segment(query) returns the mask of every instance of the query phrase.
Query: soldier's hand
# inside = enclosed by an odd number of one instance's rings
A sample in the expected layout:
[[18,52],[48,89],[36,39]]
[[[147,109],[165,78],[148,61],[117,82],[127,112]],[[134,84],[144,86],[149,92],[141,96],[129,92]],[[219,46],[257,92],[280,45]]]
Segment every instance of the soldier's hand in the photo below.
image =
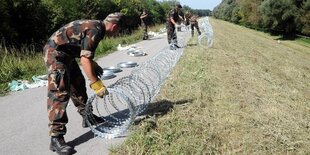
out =
[[95,92],[98,97],[103,98],[104,96],[109,94],[106,87],[104,85],[102,81],[100,80],[99,80],[91,84],[90,85],[90,86]]
[[94,72],[97,77],[101,77],[103,74],[103,69],[94,61],[93,60],[92,67]]

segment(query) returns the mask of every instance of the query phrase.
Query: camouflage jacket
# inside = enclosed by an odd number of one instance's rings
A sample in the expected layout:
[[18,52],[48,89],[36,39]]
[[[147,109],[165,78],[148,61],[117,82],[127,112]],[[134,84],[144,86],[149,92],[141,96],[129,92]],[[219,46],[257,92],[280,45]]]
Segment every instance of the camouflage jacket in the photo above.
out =
[[191,16],[191,14],[189,13],[185,13],[184,17],[185,19],[185,20],[189,21],[189,20]]
[[194,15],[190,17],[190,23],[193,24],[198,23],[197,17],[198,19],[198,17]]
[[94,58],[95,52],[96,49],[99,43],[103,38],[105,33],[105,29],[104,25],[102,21],[96,20],[77,20],[69,23],[64,26],[55,32],[48,40],[47,44],[48,46],[57,50],[62,51],[73,57],[79,57],[84,56],[88,58]]
[[171,18],[173,18],[175,22],[178,22],[180,19],[178,11],[175,10],[177,9],[174,9],[170,10],[170,11],[168,15],[167,20],[168,23],[172,23],[170,19]]

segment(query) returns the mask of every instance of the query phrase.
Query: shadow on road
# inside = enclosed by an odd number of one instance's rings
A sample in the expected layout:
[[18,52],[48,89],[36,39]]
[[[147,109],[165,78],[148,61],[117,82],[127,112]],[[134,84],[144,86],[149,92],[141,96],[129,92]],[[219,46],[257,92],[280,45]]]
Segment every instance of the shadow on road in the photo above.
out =
[[197,43],[188,43],[187,46],[191,47],[192,46],[197,46]]
[[71,141],[68,142],[68,145],[74,147],[86,142],[95,137],[92,131],[91,130],[87,132],[80,136],[76,138]]
[[162,39],[164,37],[154,37],[152,38],[147,39],[149,40],[153,40]]
[[174,107],[174,105],[180,105],[192,103],[193,99],[184,99],[186,100],[182,100],[174,102],[166,100],[163,100],[159,101],[149,104],[145,111],[140,114],[134,123],[136,125],[143,121],[144,120],[153,116],[157,117],[162,116],[166,114],[171,111]]

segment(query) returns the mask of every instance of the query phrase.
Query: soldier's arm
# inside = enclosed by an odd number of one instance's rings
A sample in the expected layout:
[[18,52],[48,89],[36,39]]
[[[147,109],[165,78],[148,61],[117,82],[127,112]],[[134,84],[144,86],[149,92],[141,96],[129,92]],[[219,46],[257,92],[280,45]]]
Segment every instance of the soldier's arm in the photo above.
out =
[[97,81],[98,79],[98,78],[93,71],[92,65],[93,61],[93,60],[84,56],[83,55],[80,59],[81,64],[84,71],[87,77],[90,81],[90,83],[93,83]]
[[170,17],[170,21],[175,25],[176,25],[176,23],[174,19],[172,18],[174,17]]
[[99,33],[97,29],[88,29],[90,30],[86,31],[86,37],[82,40],[81,49],[80,61],[83,69],[87,77],[90,81],[92,83],[93,83],[99,80],[94,70],[94,66],[96,66],[92,64],[96,63],[93,61],[94,55],[94,51],[95,51],[97,46],[102,38],[97,34]]
[[148,16],[148,14],[143,14],[139,17],[142,19]]

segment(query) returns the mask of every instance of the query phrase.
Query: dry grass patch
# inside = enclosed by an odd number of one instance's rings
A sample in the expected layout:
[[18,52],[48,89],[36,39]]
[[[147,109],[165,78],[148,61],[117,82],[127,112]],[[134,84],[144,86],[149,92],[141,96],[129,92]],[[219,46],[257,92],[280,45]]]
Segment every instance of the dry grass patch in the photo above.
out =
[[[215,34],[214,47],[210,49],[206,49],[195,46],[187,48],[182,58],[166,82],[157,98],[157,103],[164,100],[163,104],[169,103],[173,106],[168,109],[168,113],[152,113],[152,117],[135,126],[135,131],[126,141],[123,145],[113,150],[111,154],[167,154],[171,155],[208,154],[310,154],[309,148],[310,144],[310,110],[309,106],[310,96],[310,56],[309,52],[310,48],[290,41],[284,41],[279,44],[272,36],[222,21],[211,19]],[[196,39],[190,41],[190,44],[197,44]]]

